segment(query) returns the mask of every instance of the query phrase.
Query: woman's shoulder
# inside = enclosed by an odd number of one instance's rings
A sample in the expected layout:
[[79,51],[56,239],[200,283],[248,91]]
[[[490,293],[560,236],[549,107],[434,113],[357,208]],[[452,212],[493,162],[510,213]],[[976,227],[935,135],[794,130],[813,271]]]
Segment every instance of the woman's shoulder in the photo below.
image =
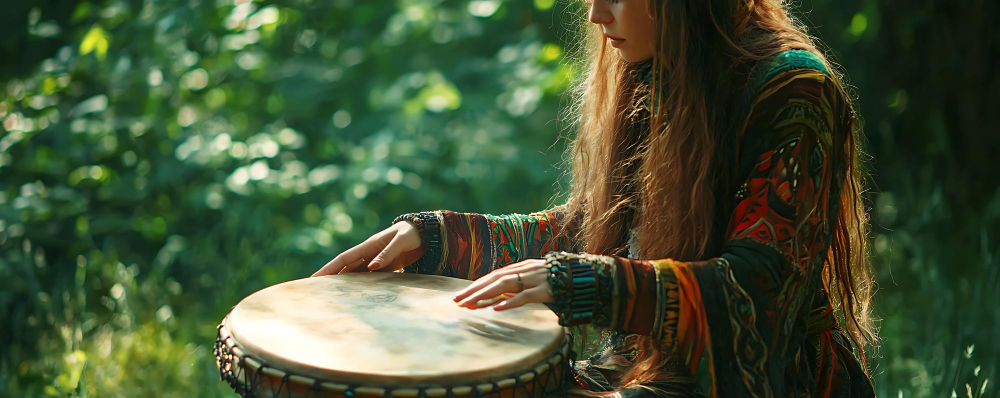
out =
[[748,82],[748,91],[752,94],[767,82],[784,73],[799,70],[810,70],[820,72],[825,75],[829,75],[830,71],[825,62],[816,54],[810,51],[802,49],[789,49],[777,53],[758,62],[753,71]]
[[774,86],[783,87],[782,83],[794,80],[806,79],[811,80],[816,84],[832,83],[833,77],[825,62],[816,54],[810,51],[801,49],[787,49],[759,61],[752,71],[745,87],[743,103],[744,115],[765,98],[778,94],[786,96],[790,94],[796,94],[795,90],[776,91]]
[[806,50],[788,50],[761,61],[755,69],[748,85],[749,92],[743,114],[745,118],[738,141],[741,169],[745,172],[757,162],[760,154],[791,139],[807,135],[818,141],[823,147],[830,148],[836,144],[845,143],[852,131],[853,111],[846,93],[837,79],[818,56]]
[[815,123],[812,127],[822,133],[833,133],[844,119],[849,119],[851,114],[849,99],[840,84],[821,58],[809,51],[796,49],[781,52],[761,61],[754,70],[748,83],[745,112],[744,135],[752,134],[754,130],[765,130],[775,132],[773,128],[787,123],[790,119],[808,119]]

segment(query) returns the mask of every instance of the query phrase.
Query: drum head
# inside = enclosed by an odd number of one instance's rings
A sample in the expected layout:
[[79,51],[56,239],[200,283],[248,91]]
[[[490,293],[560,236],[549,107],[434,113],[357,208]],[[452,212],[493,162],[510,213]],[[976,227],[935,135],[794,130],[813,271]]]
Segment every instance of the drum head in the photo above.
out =
[[471,310],[459,307],[452,299],[456,292],[469,285],[470,281],[446,277],[397,273],[351,273],[290,281],[269,287],[250,295],[233,308],[224,325],[239,345],[248,353],[267,361],[272,366],[302,375],[360,383],[376,381],[381,385],[461,382],[521,371],[541,362],[560,348],[565,335],[555,314],[542,304],[535,304],[500,312],[490,308]]

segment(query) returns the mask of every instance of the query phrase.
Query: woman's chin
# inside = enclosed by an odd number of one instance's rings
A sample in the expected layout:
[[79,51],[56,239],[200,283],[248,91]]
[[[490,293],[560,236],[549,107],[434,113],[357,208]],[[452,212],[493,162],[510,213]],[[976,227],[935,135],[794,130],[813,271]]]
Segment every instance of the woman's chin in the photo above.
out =
[[638,55],[633,52],[628,51],[620,49],[617,49],[617,51],[622,60],[629,63],[636,63],[644,61],[650,59],[652,55],[641,56],[643,55]]

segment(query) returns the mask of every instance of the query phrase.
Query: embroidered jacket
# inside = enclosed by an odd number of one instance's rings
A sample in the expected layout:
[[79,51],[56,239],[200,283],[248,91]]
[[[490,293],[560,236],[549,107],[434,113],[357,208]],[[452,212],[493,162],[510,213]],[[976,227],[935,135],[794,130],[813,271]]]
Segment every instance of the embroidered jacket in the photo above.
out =
[[[422,214],[435,217],[440,225],[431,232],[437,245],[409,271],[475,279],[505,265],[526,259],[544,257],[552,270],[550,279],[561,324],[569,326],[588,324],[607,330],[605,352],[573,367],[582,386],[597,391],[616,391],[614,377],[631,358],[627,342],[635,335],[653,336],[695,375],[702,357],[707,358],[709,376],[719,396],[874,396],[870,382],[842,328],[837,325],[821,281],[849,159],[845,155],[853,115],[844,94],[815,55],[801,50],[788,50],[760,64],[750,82],[747,115],[739,135],[737,175],[743,179],[731,202],[722,250],[714,257],[699,262],[688,259],[647,259],[575,253],[573,243],[558,236],[564,206],[528,214],[492,215],[441,210]],[[661,396],[654,385],[643,392],[625,396]]]

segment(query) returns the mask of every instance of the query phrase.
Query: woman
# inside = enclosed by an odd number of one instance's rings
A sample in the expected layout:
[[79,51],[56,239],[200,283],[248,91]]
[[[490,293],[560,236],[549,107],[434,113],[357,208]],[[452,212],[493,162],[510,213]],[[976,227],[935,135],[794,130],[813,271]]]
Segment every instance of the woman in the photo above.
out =
[[[463,307],[505,310],[529,303],[548,303],[566,326],[589,325],[604,331],[599,352],[573,365],[577,385],[566,395],[640,397],[685,396],[874,396],[860,347],[878,342],[869,315],[871,276],[866,254],[867,219],[859,196],[862,191],[854,112],[842,82],[801,26],[788,16],[782,0],[588,0],[591,26],[587,37],[590,75],[577,89],[580,129],[572,147],[573,187],[567,203],[541,212],[500,216],[446,211],[423,212],[399,216],[392,226],[332,259],[315,276],[360,270],[421,272],[476,280],[454,298]],[[608,44],[618,51],[608,55]]]

